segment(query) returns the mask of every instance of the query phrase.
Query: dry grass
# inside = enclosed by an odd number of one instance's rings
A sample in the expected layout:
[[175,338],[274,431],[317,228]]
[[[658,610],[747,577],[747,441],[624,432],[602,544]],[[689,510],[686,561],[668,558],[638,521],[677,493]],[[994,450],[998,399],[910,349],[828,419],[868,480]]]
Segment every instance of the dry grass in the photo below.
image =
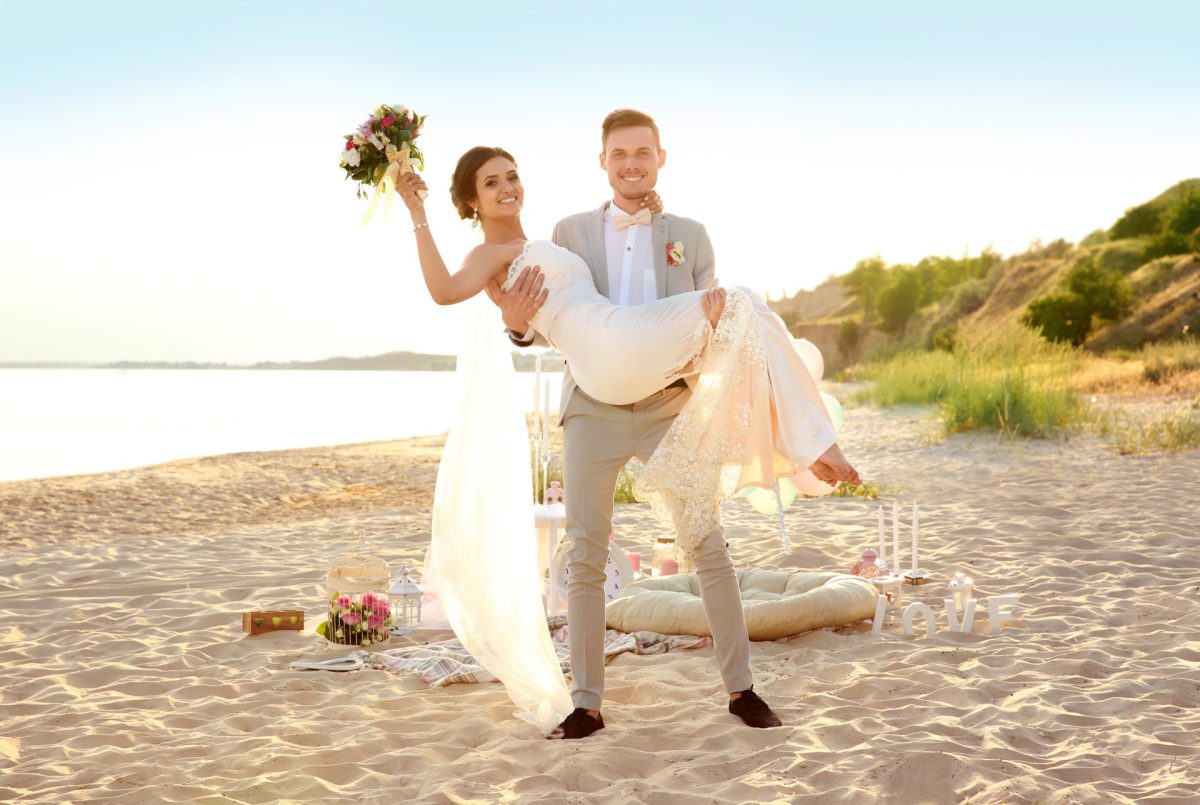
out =
[[1180,404],[1169,410],[1162,410],[1162,405],[1149,408],[1131,405],[1111,404],[1095,411],[1092,426],[1095,431],[1106,437],[1120,455],[1135,455],[1156,452],[1178,453],[1200,447],[1200,398]]

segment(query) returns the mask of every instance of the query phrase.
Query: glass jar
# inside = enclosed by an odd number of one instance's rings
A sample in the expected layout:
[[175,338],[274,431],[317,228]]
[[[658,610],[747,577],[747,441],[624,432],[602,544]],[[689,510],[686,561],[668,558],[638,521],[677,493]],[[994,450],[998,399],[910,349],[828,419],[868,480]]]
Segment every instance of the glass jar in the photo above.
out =
[[668,537],[658,537],[654,547],[652,562],[652,576],[673,575],[679,571],[679,565],[676,559],[676,544],[674,538]]

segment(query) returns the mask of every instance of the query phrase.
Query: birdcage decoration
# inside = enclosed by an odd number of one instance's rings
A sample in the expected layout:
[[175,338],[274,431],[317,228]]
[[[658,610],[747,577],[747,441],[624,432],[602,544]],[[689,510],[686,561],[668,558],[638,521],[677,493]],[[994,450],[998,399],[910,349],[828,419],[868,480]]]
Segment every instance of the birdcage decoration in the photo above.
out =
[[390,575],[387,563],[369,552],[365,539],[361,538],[354,549],[338,558],[327,574],[326,589],[328,600],[328,617],[324,632],[325,638],[339,645],[368,646],[388,640],[393,620],[388,595]]
[[411,579],[409,567],[405,566],[400,569],[400,575],[390,589],[389,594],[391,617],[391,630],[393,634],[405,634],[415,628],[419,624],[421,615],[422,589]]

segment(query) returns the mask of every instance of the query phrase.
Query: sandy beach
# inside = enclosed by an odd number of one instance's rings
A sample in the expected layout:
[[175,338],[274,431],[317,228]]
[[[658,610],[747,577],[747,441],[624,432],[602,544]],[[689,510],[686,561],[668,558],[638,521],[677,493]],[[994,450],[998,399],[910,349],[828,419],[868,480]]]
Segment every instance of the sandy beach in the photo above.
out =
[[[404,562],[419,567],[428,543],[430,508],[441,438],[195,459],[125,472],[0,484],[0,666],[4,679],[0,726],[0,799],[39,802],[200,803],[302,801],[395,803],[1092,802],[1185,803],[1200,799],[1200,453],[1122,457],[1095,437],[1009,443],[987,434],[939,438],[927,411],[850,407],[843,443],[865,478],[881,487],[881,502],[921,503],[923,565],[935,578],[912,593],[940,613],[935,636],[872,638],[868,621],[751,646],[757,689],[785,720],[784,728],[752,731],[727,712],[711,647],[654,656],[619,655],[608,668],[604,731],[583,742],[548,741],[516,717],[500,684],[460,685],[425,691],[416,679],[373,670],[344,673],[289,671],[292,660],[345,655],[311,632],[324,613],[323,572],[362,530],[395,572]],[[795,552],[781,556],[774,522],[738,500],[725,507],[731,550],[739,568],[845,569],[875,535],[875,501],[830,498],[797,502],[786,512]],[[975,576],[977,596],[1018,593],[1020,614],[993,637],[982,618],[971,635],[951,634],[940,616],[946,580],[959,568]],[[249,637],[240,632],[242,610],[304,608],[308,629]],[[647,553],[660,528],[643,505],[622,505],[615,520],[620,545]],[[450,633],[428,629],[401,639],[413,643],[446,639]]]

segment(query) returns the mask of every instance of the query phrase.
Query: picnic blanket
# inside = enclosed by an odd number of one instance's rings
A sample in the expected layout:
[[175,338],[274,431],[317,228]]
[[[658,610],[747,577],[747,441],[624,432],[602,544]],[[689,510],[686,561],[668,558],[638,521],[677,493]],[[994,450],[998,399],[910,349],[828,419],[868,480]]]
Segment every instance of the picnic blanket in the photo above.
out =
[[[497,681],[496,677],[480,665],[475,660],[457,639],[376,652],[363,650],[356,651],[353,656],[360,658],[369,668],[416,675],[430,688],[459,683],[476,683]],[[643,655],[661,654],[674,649],[693,649],[705,647],[711,643],[711,638],[691,635],[668,635],[646,631],[629,633],[606,630],[604,651],[606,661],[617,655],[627,652]],[[569,674],[569,647],[567,643],[567,626],[552,631],[554,647],[563,672]]]

